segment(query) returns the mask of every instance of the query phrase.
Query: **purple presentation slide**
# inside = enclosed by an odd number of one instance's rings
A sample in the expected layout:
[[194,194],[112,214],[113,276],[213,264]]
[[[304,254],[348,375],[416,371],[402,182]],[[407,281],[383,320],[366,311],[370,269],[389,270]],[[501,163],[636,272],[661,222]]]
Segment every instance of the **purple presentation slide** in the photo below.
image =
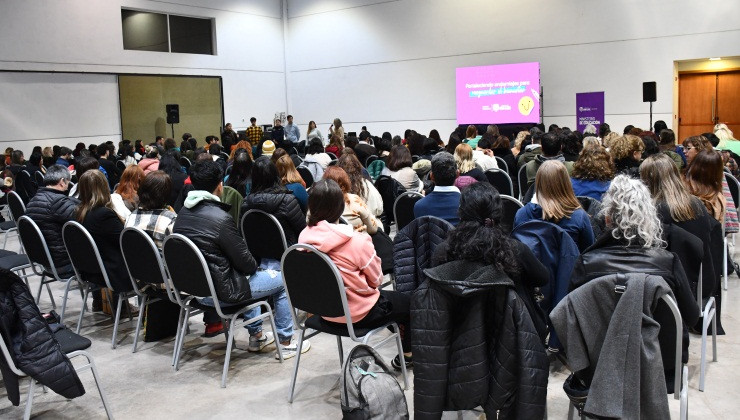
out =
[[540,123],[540,67],[538,62],[526,63],[459,68],[456,69],[456,94],[457,120],[458,124],[513,123]]

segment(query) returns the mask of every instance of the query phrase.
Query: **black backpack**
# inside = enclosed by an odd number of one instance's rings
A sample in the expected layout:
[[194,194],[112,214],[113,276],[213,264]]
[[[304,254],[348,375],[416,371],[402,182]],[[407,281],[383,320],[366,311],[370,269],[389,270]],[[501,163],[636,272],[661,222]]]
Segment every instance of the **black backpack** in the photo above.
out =
[[340,382],[340,400],[344,419],[409,419],[408,407],[403,390],[383,360],[371,346],[361,344],[354,347],[343,364],[343,373]]

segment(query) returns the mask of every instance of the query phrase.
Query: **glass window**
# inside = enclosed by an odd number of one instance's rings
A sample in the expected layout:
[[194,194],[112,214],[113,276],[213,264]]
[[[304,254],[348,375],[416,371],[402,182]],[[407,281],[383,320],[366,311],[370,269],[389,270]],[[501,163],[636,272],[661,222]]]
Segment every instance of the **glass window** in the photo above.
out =
[[167,15],[162,14],[121,9],[122,21],[123,43],[124,49],[131,50],[169,52],[167,21]]
[[171,48],[170,52],[213,55],[212,19],[197,18],[169,15]]

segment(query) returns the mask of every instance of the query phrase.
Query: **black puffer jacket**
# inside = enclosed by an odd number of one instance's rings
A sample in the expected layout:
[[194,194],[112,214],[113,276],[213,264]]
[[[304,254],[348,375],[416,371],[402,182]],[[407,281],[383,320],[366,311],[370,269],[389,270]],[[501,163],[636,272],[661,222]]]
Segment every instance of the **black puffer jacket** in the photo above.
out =
[[179,213],[174,225],[173,231],[183,235],[195,243],[202,253],[207,263],[219,300],[229,303],[238,303],[251,298],[248,276],[256,272],[257,265],[255,260],[249,251],[246,242],[239,233],[231,216],[228,212],[230,206],[216,201],[203,199],[192,207],[188,207],[188,200]]
[[544,419],[548,377],[548,362],[545,350],[524,304],[515,291],[513,280],[491,266],[463,261],[453,261],[425,271],[428,278],[414,293],[411,302],[411,343],[414,356],[414,402],[416,419],[440,419],[443,411],[469,409],[482,405],[488,418],[511,419]]
[[79,202],[76,198],[68,197],[65,192],[61,192],[52,188],[44,187],[39,190],[31,199],[27,206],[26,213],[39,227],[45,239],[53,260],[58,268],[71,265],[63,242],[62,235],[62,228],[65,223],[74,219],[74,213]]
[[277,218],[283,228],[288,246],[296,245],[298,236],[302,230],[306,227],[306,216],[302,211],[296,198],[289,190],[285,189],[274,192],[262,192],[249,194],[243,201],[240,214],[245,214],[247,210],[256,209],[261,210],[273,215]]
[[432,216],[424,216],[414,220],[395,235],[393,248],[394,260],[394,270],[396,285],[396,291],[409,295],[426,279],[423,270],[432,266],[432,257],[437,246],[446,240],[447,232],[453,228],[449,222]]
[[[42,317],[28,288],[18,276],[5,269],[0,269],[0,332],[18,368],[55,392],[69,399],[84,395],[85,391],[72,364],[62,351],[46,322]],[[14,406],[19,405],[18,377],[11,371],[4,358],[0,357],[0,368],[9,399]]]

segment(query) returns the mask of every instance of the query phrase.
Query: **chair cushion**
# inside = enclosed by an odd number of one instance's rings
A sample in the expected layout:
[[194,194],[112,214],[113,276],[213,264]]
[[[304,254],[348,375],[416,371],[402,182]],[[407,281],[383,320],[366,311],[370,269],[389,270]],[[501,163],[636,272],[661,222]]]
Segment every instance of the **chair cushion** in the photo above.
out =
[[[318,316],[312,316],[306,319],[305,326],[306,328],[310,328],[315,330],[333,335],[337,335],[345,337],[349,337],[349,333],[345,324],[341,324],[329,322]],[[369,333],[374,328],[362,328],[354,327],[355,337],[362,337]]]
[[[224,306],[222,304],[221,308],[222,312],[226,315],[230,315],[235,313],[247,306],[258,301],[251,301],[247,302],[234,305]],[[195,299],[194,299],[188,304],[194,308],[204,310],[214,310],[216,309],[212,306],[202,304]]]
[[54,337],[60,344],[62,352],[66,354],[74,351],[88,349],[91,345],[91,340],[75,333],[69,329],[63,328],[54,333]]
[[15,255],[11,255],[0,258],[0,267],[5,269],[12,270],[13,268],[30,264],[29,260],[27,255],[23,254],[17,254]]
[[12,251],[6,250],[0,250],[0,258],[12,255],[17,255],[17,253]]
[[[69,270],[68,271],[62,272],[58,271],[59,278],[66,281],[68,279],[75,276],[75,272],[71,266],[68,266],[64,268]],[[49,270],[44,269],[43,274],[48,277],[54,278],[54,274]]]
[[15,228],[16,226],[15,222],[11,221],[2,221],[4,222],[0,222],[0,231],[6,231],[10,229]]

